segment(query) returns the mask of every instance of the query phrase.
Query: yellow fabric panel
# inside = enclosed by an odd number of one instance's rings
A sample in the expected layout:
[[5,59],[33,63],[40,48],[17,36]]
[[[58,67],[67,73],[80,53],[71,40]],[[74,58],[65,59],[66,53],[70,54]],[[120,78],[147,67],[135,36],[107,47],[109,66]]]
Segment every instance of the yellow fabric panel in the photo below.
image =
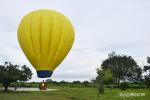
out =
[[[32,43],[31,39],[32,41],[31,36],[31,34],[27,34],[25,33],[30,33],[31,29],[30,31],[30,20],[29,19],[31,18],[27,17],[25,18],[29,21],[26,21],[22,20],[22,25],[19,26],[19,30],[18,31],[22,33],[20,34],[18,34],[19,39],[18,37],[18,39],[20,42],[21,45],[22,43],[21,47],[23,50],[26,56],[33,66],[37,66],[36,63],[37,65],[35,58],[34,60],[35,56],[34,51],[33,52],[33,47],[31,41]],[[25,23],[26,27],[24,25]]]
[[20,23],[18,30],[18,39],[21,47],[26,56],[30,62],[36,70],[48,70],[53,71],[62,61],[67,55],[71,48],[74,41],[75,36],[73,27],[69,20],[63,15],[57,12],[50,10],[36,10],[38,11],[34,11],[25,16]]
[[[53,59],[52,65],[53,64],[52,66],[54,70],[55,68],[55,67],[59,65],[62,60],[60,59],[64,59],[66,57],[72,46],[72,44],[74,40],[74,34],[70,35],[70,33],[74,33],[74,31],[69,29],[72,29],[72,27],[70,23],[66,21],[63,22],[63,28],[64,26],[62,33],[63,33],[63,35],[61,39],[61,41],[58,46],[57,51],[54,58]],[[66,26],[67,26],[69,27],[64,27]],[[68,37],[69,36],[71,37]]]

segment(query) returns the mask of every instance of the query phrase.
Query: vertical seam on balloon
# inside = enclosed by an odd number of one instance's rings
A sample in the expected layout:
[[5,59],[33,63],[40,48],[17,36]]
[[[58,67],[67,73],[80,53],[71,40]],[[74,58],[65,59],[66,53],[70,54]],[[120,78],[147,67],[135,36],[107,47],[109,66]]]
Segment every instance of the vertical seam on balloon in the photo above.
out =
[[[53,24],[53,14],[52,13],[50,18],[51,20],[50,20],[51,22],[50,22],[50,31],[49,31],[48,56],[47,56],[47,60],[49,60],[49,56],[50,54],[49,54],[50,53],[50,50],[49,50],[51,45],[52,29],[53,29],[53,25],[52,25]],[[49,61],[46,61],[49,62]],[[48,64],[49,65],[49,64]],[[50,66],[49,67],[50,67]]]
[[[33,45],[32,32],[32,27],[31,29],[32,22],[32,18],[30,16],[30,31],[31,35],[30,33],[31,45],[32,49],[35,57],[36,57],[36,55]],[[36,60],[36,62],[37,62],[37,61]]]
[[42,26],[41,23],[42,25],[41,20],[42,13],[41,11],[40,16],[39,29],[39,39],[40,51],[40,55],[39,53],[40,57],[40,60],[39,66],[40,68],[42,59],[41,52],[41,43],[42,45],[41,41],[42,43],[41,38],[42,38],[41,35],[42,37],[41,32],[42,32],[41,27]]
[[[65,44],[70,43],[71,40],[73,44],[74,40],[72,41],[72,39],[70,38],[65,39],[66,41],[64,42],[64,45],[63,48],[62,48],[64,52],[62,52],[63,55],[65,53],[65,55],[64,56],[62,55],[60,57],[62,59],[62,62],[64,60],[63,58],[65,58],[71,49],[73,45],[69,44],[65,46]],[[57,62],[56,64],[57,67],[60,64],[60,61]],[[70,48],[67,50],[68,47]],[[62,58],[62,57],[64,57]],[[66,32],[67,33],[67,32]],[[71,46],[70,45],[71,45]],[[56,61],[57,61],[57,60]],[[54,68],[55,69],[55,68]]]
[[[69,39],[68,37],[67,39],[63,39],[65,40],[62,48],[63,52],[62,50],[60,57],[59,55],[59,58],[62,58],[65,51],[66,46],[64,45],[68,43],[66,43]],[[63,61],[65,59],[60,59],[58,62],[58,65],[57,63],[57,62],[56,62],[56,66],[59,65],[61,60]],[[53,68],[54,69],[57,67]],[[58,60],[54,60],[56,61]],[[65,33],[65,35],[66,35],[66,34]],[[59,53],[60,55],[60,52]],[[65,55],[64,56],[65,58]]]
[[[59,57],[62,58],[62,62],[64,59],[63,58],[65,58],[69,52],[72,46],[70,47],[70,45],[69,44],[65,46],[65,44],[67,44],[66,42],[71,40],[70,39],[66,39],[65,43],[64,43],[63,50],[64,52],[62,52],[63,55],[65,53],[65,55],[64,56],[62,55]],[[60,64],[60,61],[58,63],[56,63],[56,66],[58,66]],[[68,47],[70,47],[69,49],[67,50]],[[62,58],[62,57],[64,57]],[[69,43],[69,42],[68,42]],[[55,68],[54,69],[55,69]]]
[[[59,40],[57,44],[55,45],[58,47],[56,47],[54,55],[53,54],[54,57],[52,61],[52,63],[55,62],[56,56],[55,58],[57,51],[57,50],[60,44],[60,42],[62,38],[63,26],[64,22],[62,25],[62,18],[60,24],[61,22],[60,34],[59,32],[60,36],[59,34]],[[54,69],[54,65],[53,64],[52,69]]]

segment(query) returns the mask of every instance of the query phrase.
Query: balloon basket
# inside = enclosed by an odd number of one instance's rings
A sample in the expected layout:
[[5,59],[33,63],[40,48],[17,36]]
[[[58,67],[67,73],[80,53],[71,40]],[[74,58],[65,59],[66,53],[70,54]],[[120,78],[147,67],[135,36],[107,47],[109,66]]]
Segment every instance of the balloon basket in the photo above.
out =
[[42,81],[39,85],[39,89],[42,90],[47,90],[47,83],[43,81],[43,83]]

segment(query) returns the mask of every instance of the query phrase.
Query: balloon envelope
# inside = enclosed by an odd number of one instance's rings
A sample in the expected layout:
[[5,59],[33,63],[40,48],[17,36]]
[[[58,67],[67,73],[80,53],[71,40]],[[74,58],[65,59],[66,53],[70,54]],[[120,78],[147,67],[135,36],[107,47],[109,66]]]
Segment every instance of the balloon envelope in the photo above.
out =
[[42,78],[49,77],[50,77],[55,69],[62,61],[67,55],[71,48],[74,41],[75,36],[73,27],[71,23],[68,18],[67,18],[62,14],[55,11],[49,10],[38,10],[30,13],[23,17],[18,28],[18,40],[21,47],[24,53],[28,59],[29,61],[33,66],[36,69],[38,77]]

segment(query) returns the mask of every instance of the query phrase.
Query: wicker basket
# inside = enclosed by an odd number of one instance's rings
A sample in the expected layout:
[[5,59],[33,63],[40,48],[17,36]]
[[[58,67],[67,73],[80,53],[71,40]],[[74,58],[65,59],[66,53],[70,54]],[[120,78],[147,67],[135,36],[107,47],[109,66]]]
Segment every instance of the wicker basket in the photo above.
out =
[[39,86],[39,89],[42,90],[47,90],[47,84],[45,82],[41,82]]

